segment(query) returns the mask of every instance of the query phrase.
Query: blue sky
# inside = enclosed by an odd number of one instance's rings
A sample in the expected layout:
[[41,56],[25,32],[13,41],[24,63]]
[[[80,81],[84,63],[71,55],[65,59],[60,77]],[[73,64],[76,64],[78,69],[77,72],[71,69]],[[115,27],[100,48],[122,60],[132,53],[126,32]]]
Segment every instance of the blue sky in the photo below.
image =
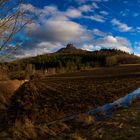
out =
[[35,16],[35,19],[33,23],[27,25],[27,26],[23,32],[16,35],[16,40],[20,41],[22,48],[18,51],[17,57],[21,57],[32,56],[40,54],[53,52],[63,47],[68,43],[73,43],[79,48],[85,49],[90,51],[97,50],[104,48],[113,48],[122,50],[127,52],[134,53],[138,55],[140,54],[140,0],[31,0],[26,3],[22,4],[22,9],[26,11],[31,15]]

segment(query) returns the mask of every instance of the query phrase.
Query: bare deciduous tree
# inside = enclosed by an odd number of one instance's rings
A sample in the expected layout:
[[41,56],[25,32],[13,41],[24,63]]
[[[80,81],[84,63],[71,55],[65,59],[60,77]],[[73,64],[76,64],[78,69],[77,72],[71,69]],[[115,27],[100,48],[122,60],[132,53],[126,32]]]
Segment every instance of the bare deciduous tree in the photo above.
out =
[[[11,50],[11,54],[14,50],[15,52],[16,47],[9,46],[15,34],[22,30],[25,26],[28,23],[32,21],[28,18],[28,14],[22,9],[21,10],[22,0],[0,0],[0,52],[5,51],[3,50],[7,49]],[[0,56],[1,58],[5,56]]]

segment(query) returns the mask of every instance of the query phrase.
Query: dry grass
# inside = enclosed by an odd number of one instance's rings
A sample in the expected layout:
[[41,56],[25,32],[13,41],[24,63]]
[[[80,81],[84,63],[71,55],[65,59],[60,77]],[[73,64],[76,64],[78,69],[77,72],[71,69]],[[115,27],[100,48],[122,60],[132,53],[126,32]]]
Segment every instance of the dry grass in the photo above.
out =
[[76,133],[75,133],[71,135],[71,139],[74,140],[86,140],[86,138],[83,138],[80,134]]
[[23,81],[15,80],[10,80],[6,81],[1,81],[0,84],[0,103],[2,103],[6,104],[15,91],[23,84]]
[[24,122],[22,122],[18,120],[17,119],[14,125],[11,129],[11,134],[12,134],[14,139],[18,139],[17,140],[22,138],[29,139],[36,139],[37,137],[37,133],[35,129],[35,127],[31,121],[27,118],[25,118]]
[[[13,138],[14,137],[17,139],[35,139],[35,138],[40,140],[45,139],[60,140],[64,140],[68,138],[75,140],[93,140],[93,138],[98,138],[102,139],[104,135],[104,130],[101,129],[94,133],[95,128],[94,117],[87,115],[81,115],[74,121],[64,122],[67,124],[59,123],[49,126],[46,125],[52,121],[57,120],[68,115],[68,116],[74,113],[82,111],[83,112],[95,107],[99,106],[112,101],[121,97],[125,95],[139,87],[140,83],[140,73],[139,75],[140,68],[137,66],[133,68],[127,66],[127,67],[104,69],[98,69],[94,71],[91,71],[76,73],[58,77],[47,77],[40,79],[34,79],[20,87],[13,95],[10,91],[14,91],[19,86],[19,82],[15,81],[11,83],[7,81],[3,87],[5,95],[2,100],[11,98],[8,105],[7,116],[7,122],[12,122],[12,127],[8,124],[9,129],[12,129]],[[10,93],[9,97],[5,92]],[[29,118],[25,118],[26,115]],[[8,85],[10,87],[7,89]]]
[[83,114],[82,114],[78,116],[76,120],[76,121],[85,125],[87,125],[94,124],[95,120],[94,116]]

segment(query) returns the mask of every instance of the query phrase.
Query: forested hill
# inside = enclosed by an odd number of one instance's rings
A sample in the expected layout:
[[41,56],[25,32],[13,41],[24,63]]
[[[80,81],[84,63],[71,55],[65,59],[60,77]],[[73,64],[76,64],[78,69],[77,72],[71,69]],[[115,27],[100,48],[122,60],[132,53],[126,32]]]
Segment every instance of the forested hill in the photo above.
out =
[[91,69],[95,67],[115,66],[116,65],[121,64],[125,64],[140,63],[140,58],[132,54],[127,53],[119,50],[111,49],[102,49],[99,51],[95,51],[91,52],[78,49],[71,44],[68,44],[66,48],[63,48],[59,50],[55,53],[40,55],[35,57],[27,58],[22,59],[7,63],[3,63],[2,65],[4,65],[8,71],[23,71],[27,69],[42,70],[46,70],[47,72],[54,73],[69,72],[74,71],[87,69]]

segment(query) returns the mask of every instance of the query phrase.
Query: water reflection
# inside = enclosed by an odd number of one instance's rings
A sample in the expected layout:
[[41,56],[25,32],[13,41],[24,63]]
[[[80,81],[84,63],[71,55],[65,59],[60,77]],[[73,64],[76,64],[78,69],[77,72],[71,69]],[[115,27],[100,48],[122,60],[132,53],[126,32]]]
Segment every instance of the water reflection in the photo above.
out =
[[[107,117],[111,117],[112,113],[119,108],[124,107],[129,107],[133,101],[140,98],[140,88],[138,88],[138,89],[117,100],[112,103],[108,103],[100,107],[98,107],[94,109],[89,110],[88,112],[82,113],[82,114],[94,115],[97,121],[100,121],[107,118]],[[57,120],[49,123],[50,124],[57,123],[55,122],[60,121],[64,122],[69,121],[79,116],[81,113],[76,113],[74,114],[73,114],[69,116],[65,117],[62,119]]]
[[108,117],[110,117],[115,110],[121,107],[126,107],[130,106],[133,101],[139,98],[140,98],[140,88],[138,88],[138,89],[131,93],[130,93],[127,95],[117,100],[112,103],[105,104],[104,106],[99,107],[95,109],[93,109],[87,112],[86,114],[95,115],[97,119],[102,119]]

